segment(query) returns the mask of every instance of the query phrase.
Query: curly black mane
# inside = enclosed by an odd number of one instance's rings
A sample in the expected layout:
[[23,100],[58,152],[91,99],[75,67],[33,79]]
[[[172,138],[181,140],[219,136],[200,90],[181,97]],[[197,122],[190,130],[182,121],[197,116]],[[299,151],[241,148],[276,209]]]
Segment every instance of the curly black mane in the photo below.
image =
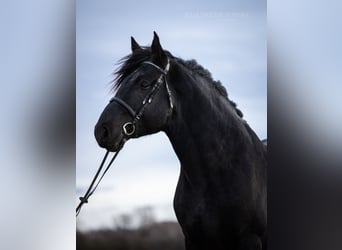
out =
[[[145,49],[137,51],[133,54],[130,54],[120,59],[119,64],[120,65],[119,69],[114,72],[115,78],[113,81],[114,85],[113,86],[113,90],[114,90],[120,87],[124,79],[134,71],[138,68],[141,63],[149,59],[151,55],[151,51],[150,47],[142,47]],[[211,73],[209,71],[199,64],[194,59],[190,60],[184,60],[180,58],[174,57],[169,51],[165,51],[168,57],[173,59],[191,71],[206,79],[209,84],[216,90],[219,95],[224,97],[234,108],[239,117],[243,118],[243,113],[237,107],[236,103],[232,101],[228,98],[228,94],[225,88],[220,81],[215,81],[212,77]]]
[[220,81],[215,81],[212,77],[211,73],[201,65],[197,63],[197,61],[193,59],[191,60],[184,60],[180,58],[176,58],[177,61],[190,70],[196,73],[204,78],[210,83],[211,83],[215,90],[222,96],[226,98],[235,109],[237,114],[242,118],[243,117],[243,113],[237,108],[237,104],[229,99],[228,97],[228,93],[226,89],[222,84]]

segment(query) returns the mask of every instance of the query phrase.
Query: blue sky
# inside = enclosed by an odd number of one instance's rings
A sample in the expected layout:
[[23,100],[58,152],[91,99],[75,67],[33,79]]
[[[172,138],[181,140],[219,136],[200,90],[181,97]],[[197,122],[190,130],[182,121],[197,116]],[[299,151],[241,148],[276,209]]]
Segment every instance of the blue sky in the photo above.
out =
[[[130,53],[130,36],[134,36],[140,45],[150,45],[155,30],[159,35],[162,46],[176,56],[186,59],[195,59],[212,73],[213,78],[222,82],[226,88],[231,98],[243,112],[246,120],[261,139],[267,138],[267,112],[266,53],[267,49],[266,36],[266,1],[236,1],[229,3],[222,1],[189,1],[177,2],[143,1],[139,2],[127,1],[77,1],[77,39],[76,44],[77,76],[77,196],[83,193],[90,182],[105,151],[98,147],[93,134],[93,129],[101,112],[111,97],[109,82],[113,79],[112,73],[117,67],[117,60]],[[148,205],[154,206],[157,220],[175,219],[172,206],[173,195],[177,182],[179,171],[179,164],[166,135],[160,134],[129,141],[113,166],[90,201],[83,209],[78,219],[80,227],[87,229],[113,225],[113,216],[123,213],[130,213],[140,207]]]

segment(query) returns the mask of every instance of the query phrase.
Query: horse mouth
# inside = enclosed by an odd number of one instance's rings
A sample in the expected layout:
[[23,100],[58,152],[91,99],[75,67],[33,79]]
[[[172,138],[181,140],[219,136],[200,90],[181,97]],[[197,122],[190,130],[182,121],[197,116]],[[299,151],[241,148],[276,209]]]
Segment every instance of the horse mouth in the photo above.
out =
[[107,150],[111,152],[114,152],[118,151],[118,146],[114,145],[112,146],[110,146],[106,147]]
[[118,137],[120,138],[117,138],[113,144],[106,146],[106,149],[111,152],[116,152],[121,149],[124,143],[124,138],[122,134]]
[[115,143],[111,145],[108,145],[106,148],[106,149],[111,152],[117,152],[118,151],[120,147],[120,143],[118,142],[119,143]]

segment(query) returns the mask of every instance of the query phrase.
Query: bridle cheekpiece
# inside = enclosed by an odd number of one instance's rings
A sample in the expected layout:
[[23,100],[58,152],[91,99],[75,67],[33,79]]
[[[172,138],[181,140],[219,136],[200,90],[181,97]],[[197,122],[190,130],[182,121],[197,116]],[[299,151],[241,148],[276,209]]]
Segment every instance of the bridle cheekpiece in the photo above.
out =
[[157,69],[161,72],[161,74],[154,85],[149,93],[145,97],[139,109],[136,111],[126,102],[118,97],[113,97],[110,101],[110,103],[114,102],[118,104],[122,107],[132,116],[133,120],[125,123],[122,127],[122,131],[126,138],[126,140],[130,138],[136,131],[136,124],[140,119],[144,112],[147,105],[152,103],[153,99],[159,90],[163,82],[165,82],[165,85],[168,96],[169,102],[169,107],[170,107],[168,116],[170,116],[173,110],[173,104],[171,91],[168,85],[167,79],[167,75],[169,71],[170,67],[170,61],[167,56],[167,63],[164,69],[153,63],[147,60],[141,63],[151,65]]

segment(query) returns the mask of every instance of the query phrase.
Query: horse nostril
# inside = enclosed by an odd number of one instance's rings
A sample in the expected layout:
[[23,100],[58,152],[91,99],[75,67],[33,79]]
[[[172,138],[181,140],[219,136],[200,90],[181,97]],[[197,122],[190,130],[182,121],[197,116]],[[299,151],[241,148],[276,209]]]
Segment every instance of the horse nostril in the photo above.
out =
[[107,127],[103,127],[101,131],[102,133],[102,138],[107,138],[109,134]]
[[109,128],[105,125],[100,125],[102,126],[96,126],[95,131],[95,136],[99,144],[105,146],[106,142],[107,142],[109,137],[110,137],[110,132]]

